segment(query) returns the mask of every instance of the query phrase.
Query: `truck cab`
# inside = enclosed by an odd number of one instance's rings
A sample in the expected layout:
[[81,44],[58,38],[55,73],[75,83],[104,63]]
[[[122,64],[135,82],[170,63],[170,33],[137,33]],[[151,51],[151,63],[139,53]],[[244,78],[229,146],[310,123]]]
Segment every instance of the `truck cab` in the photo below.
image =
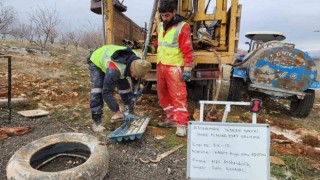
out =
[[[277,41],[280,42],[286,39],[286,37],[283,33],[279,32],[265,31],[256,31],[252,32],[247,32],[245,36],[247,38],[251,41],[245,43],[249,45],[248,53],[258,48],[262,45],[267,42],[274,41],[274,43],[275,45]],[[280,44],[285,44],[293,48],[295,47],[295,44],[289,43],[282,43]]]

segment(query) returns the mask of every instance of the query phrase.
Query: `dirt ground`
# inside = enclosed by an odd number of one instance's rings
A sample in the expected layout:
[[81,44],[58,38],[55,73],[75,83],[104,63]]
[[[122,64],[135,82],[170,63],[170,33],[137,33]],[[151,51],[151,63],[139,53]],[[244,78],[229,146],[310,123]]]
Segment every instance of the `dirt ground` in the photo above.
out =
[[[77,125],[79,126],[71,125],[70,124],[57,121],[53,123],[53,119],[47,118],[48,117],[31,119],[23,118],[17,115],[12,118],[13,122],[10,126],[30,126],[34,129],[30,133],[20,136],[11,137],[5,140],[0,141],[1,145],[1,152],[0,156],[1,160],[0,169],[0,179],[6,179],[6,165],[11,156],[22,146],[39,138],[47,136],[55,133],[74,132],[70,128],[78,129],[79,132],[94,135],[107,144],[110,156],[109,165],[109,173],[105,179],[182,179],[185,177],[186,167],[186,158],[181,151],[175,153],[156,164],[144,164],[139,161],[140,158],[145,159],[149,157],[155,159],[158,154],[167,151],[163,142],[154,140],[154,136],[149,130],[144,134],[143,138],[135,141],[116,143],[111,142],[105,135],[99,134],[93,134],[89,126]],[[55,166],[66,166],[66,164],[58,164]],[[0,117],[2,120],[7,119],[2,115]]]
[[[117,143],[111,142],[107,137],[112,128],[108,120],[111,116],[111,111],[105,110],[103,125],[108,126],[108,131],[98,134],[92,132],[88,101],[90,89],[90,83],[85,60],[87,52],[63,51],[59,48],[54,46],[50,48],[51,57],[29,55],[13,54],[12,73],[13,97],[23,97],[28,99],[28,105],[21,107],[13,107],[13,116],[11,125],[7,123],[8,115],[6,108],[0,109],[0,126],[31,126],[33,131],[21,136],[13,136],[0,141],[0,179],[6,179],[6,166],[11,156],[20,148],[28,143],[51,134],[67,132],[79,132],[94,135],[107,145],[110,154],[109,173],[104,179],[186,179],[187,143],[187,138],[179,138],[174,135],[175,129],[162,129],[155,126],[157,122],[165,118],[159,104],[156,95],[146,95],[136,104],[136,111],[152,117],[146,132],[140,140]],[[320,175],[320,144],[315,140],[306,139],[302,142],[294,142],[284,136],[271,133],[271,155],[279,157],[285,161],[284,166],[272,165],[271,170],[272,177],[279,179],[288,179],[287,175],[283,175],[282,171],[292,173],[291,179],[317,179]],[[261,97],[264,104],[264,109],[258,117],[258,123],[268,123],[273,127],[277,127],[283,130],[290,130],[298,133],[297,129],[303,129],[320,133],[320,116],[319,109],[314,108],[311,114],[305,119],[297,119],[290,116],[287,102]],[[151,164],[140,163],[139,158],[144,159],[150,157],[155,159],[157,155],[169,150],[178,144],[184,144],[184,147],[157,163]],[[233,108],[230,114],[232,122],[249,122],[248,109],[244,108]],[[20,110],[31,110],[40,108],[49,111],[50,115],[38,118],[26,118],[16,113]],[[228,68],[226,67],[219,100],[226,100],[228,85]],[[0,59],[0,84],[7,84],[6,62]],[[199,107],[198,102],[189,100],[188,108],[192,121]],[[0,98],[6,98],[6,91],[3,87],[0,92]],[[243,99],[249,101],[253,96],[244,94]],[[320,94],[317,92],[316,104],[320,104]],[[223,111],[219,111],[217,116],[222,116]],[[67,162],[61,162],[66,166]]]

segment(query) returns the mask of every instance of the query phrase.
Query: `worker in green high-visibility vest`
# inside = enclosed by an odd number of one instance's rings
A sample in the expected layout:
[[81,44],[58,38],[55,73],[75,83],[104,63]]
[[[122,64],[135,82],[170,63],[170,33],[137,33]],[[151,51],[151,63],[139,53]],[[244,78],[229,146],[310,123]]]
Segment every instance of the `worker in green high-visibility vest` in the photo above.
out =
[[94,132],[102,132],[106,128],[101,124],[102,120],[103,99],[105,101],[110,109],[114,114],[111,119],[111,123],[117,119],[124,118],[116,100],[113,95],[116,87],[118,87],[119,93],[125,106],[125,111],[127,111],[131,114],[134,114],[134,106],[133,99],[135,95],[133,94],[132,89],[126,77],[130,77],[136,80],[145,77],[148,72],[151,68],[151,65],[148,61],[140,59],[140,55],[136,52],[124,46],[106,45],[94,51],[91,56],[87,59],[89,66],[89,70],[91,78],[92,86],[90,97],[90,108],[92,116],[92,120],[94,121],[92,128]]

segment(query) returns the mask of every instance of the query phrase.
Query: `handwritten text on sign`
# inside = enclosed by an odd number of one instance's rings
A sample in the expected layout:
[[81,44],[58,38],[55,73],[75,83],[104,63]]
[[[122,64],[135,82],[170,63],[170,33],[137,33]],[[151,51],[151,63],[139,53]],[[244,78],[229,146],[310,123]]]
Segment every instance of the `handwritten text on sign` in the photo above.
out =
[[269,175],[269,136],[270,132],[268,126],[263,124],[249,124],[219,123],[197,122],[190,122],[189,125],[188,148],[188,177],[194,179],[258,179],[268,179]]

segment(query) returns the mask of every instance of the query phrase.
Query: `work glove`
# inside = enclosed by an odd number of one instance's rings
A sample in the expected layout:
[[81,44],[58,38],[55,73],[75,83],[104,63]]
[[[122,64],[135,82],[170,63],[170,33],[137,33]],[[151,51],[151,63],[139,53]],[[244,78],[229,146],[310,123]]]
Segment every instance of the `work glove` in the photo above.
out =
[[[155,51],[153,46],[147,45],[147,53],[149,53],[153,54],[154,52]],[[144,52],[144,51],[146,47],[146,46],[145,44],[142,48],[142,52]]]
[[133,94],[132,96],[132,100],[136,102],[139,100],[142,95],[142,92],[144,87],[141,83],[140,85],[137,89]]
[[182,81],[186,82],[189,81],[190,81],[191,75],[191,73],[192,67],[184,67],[184,71],[182,75]]
[[90,61],[91,55],[92,57],[93,52],[94,51],[90,50],[89,55],[86,59],[87,63],[91,62]]
[[123,117],[125,121],[131,121],[140,119],[141,117],[138,116],[134,114],[127,112],[123,112]]

